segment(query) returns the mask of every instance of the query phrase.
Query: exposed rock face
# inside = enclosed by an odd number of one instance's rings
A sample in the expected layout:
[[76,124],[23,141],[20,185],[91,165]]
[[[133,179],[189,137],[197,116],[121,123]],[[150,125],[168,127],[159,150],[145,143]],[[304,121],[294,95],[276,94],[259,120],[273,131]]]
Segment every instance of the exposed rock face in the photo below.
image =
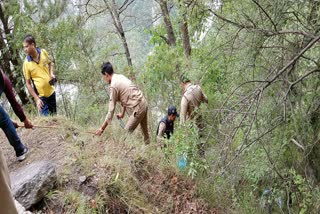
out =
[[13,194],[16,200],[22,204],[26,209],[30,209],[31,205],[35,204],[41,200],[54,186],[57,179],[55,167],[53,164],[48,161],[42,161],[38,162],[35,162],[31,164],[26,166],[15,172],[11,173],[10,178],[11,176],[11,186]]

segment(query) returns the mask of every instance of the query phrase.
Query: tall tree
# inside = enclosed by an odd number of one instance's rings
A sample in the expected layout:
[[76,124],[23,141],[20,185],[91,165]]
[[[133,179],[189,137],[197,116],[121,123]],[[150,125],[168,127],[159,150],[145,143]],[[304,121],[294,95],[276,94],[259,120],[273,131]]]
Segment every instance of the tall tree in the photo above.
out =
[[[30,31],[33,27],[34,31],[37,28],[41,29],[43,25],[50,25],[50,21],[57,19],[61,15],[65,8],[67,1],[65,0],[53,1],[44,1],[40,0],[31,2],[10,0],[11,1],[0,1],[0,19],[1,23],[0,28],[0,56],[2,59],[1,63],[4,69],[8,74],[22,103],[25,104],[30,102],[24,89],[22,70],[22,61],[19,54],[22,48],[22,42],[21,40],[25,34],[34,32],[26,32],[26,25]],[[46,35],[47,32],[42,32],[40,30],[34,33]]]
[[180,26],[181,33],[182,45],[183,45],[184,55],[188,58],[190,57],[191,53],[191,49],[190,38],[189,34],[188,27],[187,17],[185,13],[183,14],[182,14]]
[[183,0],[182,1],[178,1],[179,7],[180,25],[181,36],[182,44],[183,48],[185,57],[189,58],[191,54],[191,48],[189,32],[188,27],[188,19],[187,17],[189,4]]
[[[319,158],[320,122],[317,118],[319,114],[320,72],[319,56],[320,51],[319,44],[320,39],[319,28],[319,1],[308,1],[304,2],[271,0],[265,1],[247,0],[240,3],[225,1],[220,9],[208,9],[214,16],[214,28],[210,36],[212,48],[207,49],[201,60],[207,58],[208,62],[216,62],[224,65],[222,75],[225,82],[223,89],[234,88],[225,94],[222,89],[218,92],[223,95],[218,113],[214,115],[211,130],[215,128],[214,123],[219,124],[215,136],[221,144],[217,150],[221,151],[218,165],[222,165],[223,169],[238,170],[245,176],[245,171],[248,166],[249,160],[254,160],[260,154],[259,161],[265,162],[265,169],[256,169],[251,165],[252,171],[262,173],[254,180],[259,182],[272,172],[272,183],[265,183],[276,186],[286,193],[284,197],[287,202],[287,213],[291,212],[291,193],[300,195],[300,191],[287,184],[296,182],[289,174],[298,174],[310,183],[319,182],[320,178]],[[296,206],[302,209],[302,202],[306,212],[314,212],[312,205],[315,201],[305,202],[296,201]],[[211,77],[219,66],[214,67]]]
[[126,37],[125,32],[123,28],[122,23],[120,19],[120,15],[135,1],[133,0],[125,0],[121,6],[117,6],[115,0],[104,0],[111,17],[112,17],[113,24],[116,30],[117,30],[117,34],[121,40],[123,47],[124,48],[127,61],[129,67],[132,68],[133,65]]
[[24,85],[22,79],[23,79],[22,74],[20,70],[21,66],[21,61],[19,58],[19,50],[13,45],[16,41],[15,38],[16,26],[19,24],[15,23],[16,20],[16,16],[19,16],[20,11],[20,6],[17,1],[10,1],[10,5],[8,1],[0,1],[0,19],[1,23],[0,28],[0,51],[1,65],[6,73],[8,74],[11,81],[22,103],[25,104],[30,102],[24,89],[23,91]]
[[175,38],[173,26],[171,21],[170,16],[168,2],[167,0],[157,0],[155,1],[159,4],[163,18],[164,21],[167,34],[167,37],[163,37],[167,44],[171,46],[175,46],[176,44],[176,38]]
[[[118,4],[115,0],[104,0],[104,5],[100,4],[99,2],[93,3],[91,3],[91,0],[87,0],[83,5],[85,6],[85,10],[88,16],[88,18],[90,18],[103,13],[108,12],[111,17],[112,21],[112,23],[116,31],[117,36],[120,38],[125,54],[128,66],[129,67],[132,78],[136,78],[133,72],[133,65],[129,47],[128,44],[125,31],[123,25],[123,19],[121,19],[122,16],[126,17],[124,13],[129,10],[127,9],[136,1],[134,0],[125,0]],[[99,5],[97,8],[95,4]]]

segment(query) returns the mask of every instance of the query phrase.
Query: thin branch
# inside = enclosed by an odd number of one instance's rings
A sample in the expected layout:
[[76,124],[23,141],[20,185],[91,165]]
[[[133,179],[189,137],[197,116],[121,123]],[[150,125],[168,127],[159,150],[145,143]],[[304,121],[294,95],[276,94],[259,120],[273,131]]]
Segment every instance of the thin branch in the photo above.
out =
[[237,23],[222,16],[221,16],[214,11],[210,8],[209,9],[208,8],[209,12],[213,13],[215,16],[224,21],[235,26],[239,28],[243,28],[250,29],[254,27],[252,26],[244,25]]
[[260,135],[260,136],[253,140],[248,144],[241,150],[239,150],[237,154],[226,164],[225,164],[224,168],[227,168],[230,164],[231,166],[231,163],[237,159],[244,150],[252,145],[256,142],[258,141],[265,136],[270,133],[275,129],[283,122],[282,117],[280,121],[280,122],[275,124],[275,125],[264,133]]
[[129,0],[125,0],[119,8],[120,11],[126,4],[127,4]]
[[244,86],[245,85],[252,83],[269,83],[269,81],[263,80],[251,80],[253,81],[248,81],[241,84],[234,89],[225,100],[223,104],[221,105],[224,106],[225,106],[225,105],[233,94],[240,88]]
[[305,151],[305,148],[294,139],[293,138],[289,141],[292,142],[297,146],[304,151]]
[[262,46],[264,45],[260,46],[259,48],[264,49],[284,49],[288,51],[290,51],[287,47],[278,45]]
[[320,67],[320,63],[314,59],[307,57],[303,55],[303,56],[300,57],[303,58],[312,62],[318,67]]
[[292,21],[296,23],[297,22],[302,25],[306,30],[307,28],[307,31],[311,31],[311,29],[307,27],[309,26],[304,23],[307,21],[305,20],[304,20],[305,22],[304,22],[300,19],[298,15],[299,15],[303,16],[297,11],[290,11],[292,12],[287,12],[287,14],[293,14],[293,15],[296,20],[294,20]]
[[263,134],[258,137],[250,142],[251,143],[247,144],[245,148],[244,149],[244,150],[249,147],[253,144],[258,141],[266,135],[270,133],[281,124],[283,123],[283,119],[284,118],[280,117],[277,119],[279,120],[278,123],[277,123],[270,129]]
[[252,30],[257,31],[263,33],[267,36],[273,36],[285,34],[292,34],[304,36],[310,38],[315,38],[315,36],[302,31],[285,30],[279,31],[272,31],[268,29],[264,29],[258,28],[254,25],[245,25],[228,19],[218,14],[214,11],[212,9],[208,9],[209,11],[209,12],[213,13],[216,17],[222,20],[239,28],[244,28],[248,30]]
[[271,36],[287,34],[291,34],[304,36],[310,38],[315,38],[315,36],[311,34],[305,33],[307,32],[299,31],[287,30],[277,31],[273,31],[261,29],[256,29],[258,30],[265,33],[267,36]]
[[[253,126],[253,124],[257,117],[258,111],[262,97],[263,91],[259,91],[258,94],[258,99],[255,101],[257,102],[256,105],[255,114],[254,112],[253,117],[251,121],[250,126],[246,133],[245,138],[244,136],[243,142],[240,148],[240,150],[241,150],[245,143],[248,138],[249,135]],[[247,110],[250,111],[250,110],[251,109]]]
[[[94,6],[96,5],[90,4],[90,1],[92,0],[88,0],[87,2],[82,5],[79,6],[84,6],[85,8],[85,13],[89,16],[84,20],[86,21],[92,17],[93,16],[95,16],[103,13],[107,10],[105,8],[101,10],[99,10]],[[89,13],[89,11],[88,7],[90,7],[94,8],[94,10],[98,11],[94,13]]]
[[128,8],[128,6],[129,6],[136,0],[129,0],[131,1],[127,0],[126,0],[123,5],[119,8],[119,14],[120,14]]
[[[234,138],[236,135],[239,129],[240,126],[241,128],[242,124],[246,118],[247,118],[248,114],[244,114],[243,117],[242,117],[240,122],[238,126],[236,127],[238,127],[234,132],[231,137],[231,139],[235,139]],[[247,112],[250,112],[251,109],[254,103],[255,102],[252,102],[249,107]]]
[[86,10],[86,12],[88,16],[85,20],[86,21],[88,21],[91,17],[104,13],[106,10],[107,9],[103,9],[99,11],[98,12],[89,14]]
[[292,83],[290,87],[292,87],[303,80],[304,79],[313,73],[320,72],[320,69],[316,69],[314,70],[313,70],[309,72],[302,76],[294,82]]
[[309,42],[294,58],[284,67],[269,81],[267,81],[267,84],[262,88],[264,89],[271,85],[272,81],[273,82],[281,75],[292,65],[307,51],[317,42],[320,40],[320,35],[318,35],[318,36]]
[[162,38],[166,43],[167,44],[169,45],[170,44],[168,38],[164,37],[166,36],[160,35],[159,34],[160,38]]
[[117,52],[115,53],[113,53],[106,56],[111,57],[113,57],[119,55],[125,55],[125,53],[123,52],[118,52],[120,53]]
[[272,168],[281,179],[284,180],[284,178],[277,169],[268,152],[262,143],[262,147],[266,154],[269,162],[271,164]]
[[267,17],[269,19],[273,26],[275,30],[276,32],[277,30],[277,29],[276,25],[269,15],[264,9],[256,0],[252,0],[262,11]]
[[287,99],[287,97],[290,92],[294,86],[298,83],[302,81],[307,77],[312,74],[318,72],[320,72],[320,69],[315,69],[305,74],[292,83],[290,85],[285,95],[285,98],[283,99]]

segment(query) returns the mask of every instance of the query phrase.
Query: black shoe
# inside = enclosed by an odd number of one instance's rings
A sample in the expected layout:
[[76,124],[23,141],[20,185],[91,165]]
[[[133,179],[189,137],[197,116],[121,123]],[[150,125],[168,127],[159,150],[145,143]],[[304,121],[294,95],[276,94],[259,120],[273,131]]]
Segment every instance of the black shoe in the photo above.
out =
[[23,151],[20,155],[17,156],[17,160],[20,162],[26,159],[26,156],[29,152],[28,148],[26,146]]

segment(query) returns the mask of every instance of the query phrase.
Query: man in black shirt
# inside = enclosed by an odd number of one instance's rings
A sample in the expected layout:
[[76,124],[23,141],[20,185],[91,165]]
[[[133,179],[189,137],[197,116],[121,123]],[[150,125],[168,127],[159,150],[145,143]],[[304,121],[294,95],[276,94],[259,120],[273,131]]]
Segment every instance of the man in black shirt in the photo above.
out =
[[168,114],[160,120],[157,130],[157,142],[160,144],[164,144],[162,143],[164,139],[170,139],[171,135],[173,134],[174,128],[174,122],[177,116],[178,118],[179,116],[179,115],[175,106],[169,106],[168,109]]

